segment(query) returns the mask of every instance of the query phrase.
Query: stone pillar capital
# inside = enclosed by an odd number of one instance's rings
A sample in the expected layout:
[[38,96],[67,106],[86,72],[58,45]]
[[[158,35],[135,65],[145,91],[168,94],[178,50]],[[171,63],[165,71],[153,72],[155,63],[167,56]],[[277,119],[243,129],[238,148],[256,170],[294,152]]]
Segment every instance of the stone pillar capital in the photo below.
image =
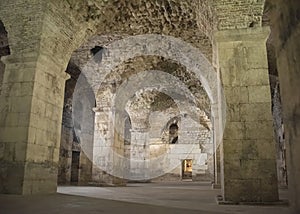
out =
[[213,36],[213,43],[219,43],[245,41],[266,41],[269,36],[270,32],[270,28],[267,26],[263,27],[259,27],[243,29],[235,29],[218,31],[214,31]]
[[135,127],[131,129],[130,132],[133,133],[147,133],[149,131],[149,127]]
[[91,109],[96,113],[106,112],[110,112],[111,109],[108,107],[95,107]]

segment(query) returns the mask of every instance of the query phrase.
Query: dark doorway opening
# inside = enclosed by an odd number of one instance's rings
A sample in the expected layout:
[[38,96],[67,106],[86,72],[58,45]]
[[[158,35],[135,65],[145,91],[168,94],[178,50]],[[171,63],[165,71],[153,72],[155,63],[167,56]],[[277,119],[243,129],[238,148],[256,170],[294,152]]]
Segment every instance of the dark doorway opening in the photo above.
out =
[[169,143],[172,144],[177,144],[178,142],[178,129],[179,129],[177,124],[172,124],[169,128]]
[[72,151],[72,156],[71,173],[71,183],[78,183],[79,179],[79,174],[80,158],[80,152],[78,151]]
[[[0,58],[5,56],[10,55],[10,50],[8,40],[8,32],[6,30],[4,25],[2,21],[0,19]],[[2,91],[2,84],[4,79],[5,65],[5,64],[0,60],[0,95]]]

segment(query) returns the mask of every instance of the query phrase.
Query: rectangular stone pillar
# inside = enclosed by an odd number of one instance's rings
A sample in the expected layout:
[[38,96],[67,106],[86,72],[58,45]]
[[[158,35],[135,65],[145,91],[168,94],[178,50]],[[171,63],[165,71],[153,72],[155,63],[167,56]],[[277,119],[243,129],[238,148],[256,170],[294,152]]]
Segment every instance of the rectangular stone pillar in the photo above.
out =
[[144,130],[131,130],[131,134],[130,161],[130,169],[131,177],[135,180],[144,181],[148,180],[149,176],[149,165],[148,167],[150,157],[149,136],[149,132]]
[[19,194],[52,193],[56,192],[57,180],[57,169],[59,157],[59,149],[61,132],[62,112],[65,81],[67,76],[62,67],[46,56],[42,55],[37,56],[24,54],[20,56],[8,56],[4,60],[6,67],[3,84],[3,89],[0,100],[0,193]]
[[[221,120],[222,113],[219,109],[222,103],[215,103],[217,104],[212,104],[212,108],[213,118],[212,116],[213,131],[214,157],[214,182],[212,186],[213,189],[220,189],[221,187],[221,173],[220,154],[220,146],[223,139],[222,138],[222,130],[223,124]],[[217,83],[220,84],[220,82]]]
[[215,169],[214,176],[214,180],[213,189],[220,189],[221,187],[221,172],[220,155],[220,146],[218,145],[219,146],[215,149],[214,158],[214,171]]
[[110,122],[111,118],[110,109],[109,107],[103,107],[99,108],[94,108],[95,114],[95,124],[94,137],[93,156],[93,160],[92,179],[94,183],[99,184],[106,184],[113,185],[113,177],[108,173],[112,173],[113,169],[113,165],[112,142],[112,128]]
[[269,34],[269,28],[259,28],[228,30],[216,32],[214,36],[218,59],[218,71],[220,75],[226,101],[226,106],[221,106],[226,109],[226,120],[221,151],[224,150],[221,156],[222,172],[222,184],[223,200],[234,202],[271,202],[278,201],[278,194],[276,170],[276,155],[275,142],[273,138],[273,130],[271,110],[271,101],[266,46],[266,40]]

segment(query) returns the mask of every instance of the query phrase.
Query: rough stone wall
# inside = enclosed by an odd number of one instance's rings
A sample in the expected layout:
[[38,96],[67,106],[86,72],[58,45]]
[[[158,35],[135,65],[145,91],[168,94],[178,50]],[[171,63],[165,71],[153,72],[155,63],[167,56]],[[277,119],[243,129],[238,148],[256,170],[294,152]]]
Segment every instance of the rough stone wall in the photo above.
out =
[[213,31],[215,30],[217,25],[216,18],[216,11],[214,6],[215,2],[212,0],[200,0],[198,5],[196,6],[198,7],[197,12],[198,10],[197,15],[198,25],[201,31],[203,32],[212,40]]
[[277,169],[278,181],[279,185],[283,188],[287,187],[288,182],[287,181],[287,177],[286,156],[286,146],[284,136],[284,128],[282,110],[282,106],[280,93],[279,80],[278,76],[270,76],[270,81],[272,100],[272,111],[273,117],[274,131],[277,150]]
[[254,27],[258,27],[262,25],[262,20],[264,5],[265,0],[254,0],[256,1],[250,0],[214,0],[214,7],[217,26],[217,30],[233,29],[244,28]]
[[106,1],[74,1],[74,0],[67,3],[61,3],[56,1],[59,7],[72,11],[74,17],[78,17],[79,20],[86,23],[90,31],[94,31],[95,28],[102,35],[111,34],[127,35],[150,34],[163,34],[181,38],[186,41],[191,43],[198,47],[206,53],[211,60],[211,44],[207,36],[198,29],[197,22],[197,8],[198,2],[194,0],[188,2],[177,0],[165,0],[161,1],[157,0],[146,1],[134,0],[128,0],[116,2]]
[[299,165],[299,153],[300,149],[299,142],[300,138],[299,134],[300,132],[299,128],[300,126],[299,111],[300,107],[299,97],[299,93],[300,75],[300,64],[298,60],[300,56],[299,52],[300,42],[299,38],[300,34],[300,28],[299,24],[300,16],[300,3],[296,0],[284,1],[279,0],[275,1],[267,1],[272,10],[271,17],[270,16],[272,33],[275,43],[277,60],[277,64],[279,76],[283,108],[283,120],[285,133],[285,137],[287,149],[287,159],[288,175],[290,190],[290,195],[291,203],[294,209],[294,213],[300,213],[300,202]]
[[[267,41],[268,66],[269,71],[270,85],[272,101],[272,107],[273,121],[274,127],[275,139],[277,146],[277,169],[278,181],[281,188],[286,188],[288,183],[287,180],[286,155],[286,147],[284,137],[284,131],[282,110],[282,106],[280,90],[280,86],[278,74],[277,64],[275,43],[274,39],[274,35],[271,33]],[[273,9],[273,6],[267,1],[264,8],[263,20],[262,21],[263,26],[270,26],[270,20]]]

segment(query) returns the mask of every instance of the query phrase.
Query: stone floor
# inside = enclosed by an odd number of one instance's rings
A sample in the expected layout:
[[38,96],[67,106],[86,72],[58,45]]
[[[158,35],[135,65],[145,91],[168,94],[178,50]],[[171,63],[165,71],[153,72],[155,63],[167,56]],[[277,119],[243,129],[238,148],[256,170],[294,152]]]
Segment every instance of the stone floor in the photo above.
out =
[[[220,194],[220,190],[212,190],[208,183],[201,183],[183,182],[181,183],[160,183],[138,184],[131,184],[127,187],[58,187],[58,194],[43,196],[33,196],[27,197],[7,195],[0,195],[0,214],[56,214],[60,213],[67,214],[83,214],[106,213],[112,214],[116,213],[125,214],[140,213],[145,214],[150,213],[175,214],[179,213],[216,214],[228,213],[233,214],[263,214],[267,213],[278,214],[286,214],[290,213],[288,207],[282,206],[245,206],[217,205],[215,199],[216,195]],[[284,200],[287,194],[286,191],[281,191],[281,196]]]

